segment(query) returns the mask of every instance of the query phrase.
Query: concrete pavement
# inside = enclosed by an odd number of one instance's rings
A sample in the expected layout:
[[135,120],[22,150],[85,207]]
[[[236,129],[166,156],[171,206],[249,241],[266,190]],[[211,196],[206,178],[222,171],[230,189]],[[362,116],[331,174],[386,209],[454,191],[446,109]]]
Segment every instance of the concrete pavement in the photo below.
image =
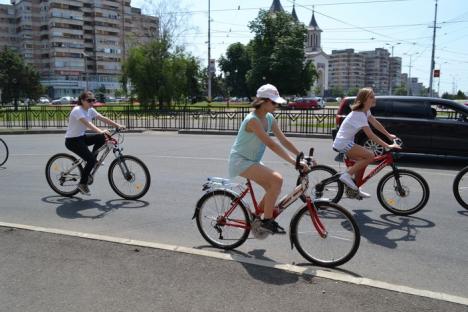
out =
[[18,312],[39,311],[263,311],[361,311],[452,311],[468,311],[468,305],[451,302],[319,277],[307,270],[301,273],[292,273],[282,269],[274,268],[272,264],[257,262],[259,265],[249,263],[248,255],[231,254],[230,261],[222,260],[223,256],[215,258],[210,256],[213,252],[200,250],[194,254],[187,248],[176,248],[169,250],[162,245],[150,244],[144,248],[145,243],[91,235],[86,239],[86,234],[30,227],[32,230],[0,226],[0,280],[0,311]]

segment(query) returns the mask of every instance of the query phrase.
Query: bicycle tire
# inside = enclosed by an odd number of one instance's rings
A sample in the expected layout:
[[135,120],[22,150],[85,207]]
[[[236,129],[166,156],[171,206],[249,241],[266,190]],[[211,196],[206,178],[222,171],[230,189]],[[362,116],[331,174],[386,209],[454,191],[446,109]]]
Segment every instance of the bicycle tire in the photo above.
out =
[[[457,201],[463,208],[468,209],[468,166],[464,168],[456,175],[456,176],[453,183],[453,191],[455,198]],[[461,184],[464,191],[460,193],[460,188],[461,190],[460,184]]]
[[315,202],[317,213],[327,232],[325,239],[320,236],[312,223],[309,211],[306,205],[299,209],[291,221],[290,228],[290,237],[293,244],[301,255],[306,259],[313,264],[325,267],[335,267],[343,264],[349,261],[356,253],[360,244],[360,231],[356,222],[351,213],[341,206],[331,202],[323,201],[325,202]]
[[[114,192],[120,196],[125,199],[131,200],[135,200],[140,198],[146,194],[149,189],[151,183],[151,179],[149,171],[145,164],[141,160],[136,157],[129,155],[124,155],[119,158],[113,160],[109,167],[108,174],[108,178],[110,185]],[[118,164],[122,159],[130,171],[131,175],[129,178],[123,177],[123,175]],[[143,172],[139,172],[144,178],[143,185],[138,182],[134,183],[137,177],[136,172],[137,166]],[[116,180],[117,176],[123,178],[122,182],[117,185]],[[121,189],[127,187],[128,193]],[[133,194],[128,194],[132,191],[138,191]],[[136,166],[132,166],[129,164],[133,162]],[[120,175],[114,173],[116,172],[120,173]]]
[[241,200],[230,216],[235,214],[236,219],[232,218],[240,223],[245,224],[245,227],[236,227],[219,224],[220,216],[231,207],[231,202],[238,198],[235,194],[222,190],[214,190],[204,194],[197,203],[196,221],[198,230],[205,240],[214,247],[228,250],[233,249],[243,244],[248,238],[250,231],[250,218],[246,208]]
[[[308,173],[309,177],[309,185],[311,194],[315,194],[315,185],[321,181],[334,175],[338,172],[335,169],[329,166],[323,165],[318,165],[311,167],[311,171]],[[344,186],[341,181],[337,180],[337,181],[329,184],[325,186],[322,196],[322,198],[326,198],[332,202],[337,203],[341,200],[344,192]],[[303,202],[305,202],[305,196],[303,195],[300,197]],[[300,185],[300,178],[297,179],[296,185]]]
[[[78,161],[74,156],[64,153],[58,153],[60,154],[53,155],[48,161],[45,168],[45,173],[46,179],[50,187],[58,194],[63,196],[70,197],[76,195],[79,191],[77,187],[81,178],[83,174],[83,169],[80,163],[77,167],[78,172],[70,175],[71,176],[70,180],[66,180],[62,175],[63,172],[68,170],[74,162]],[[69,189],[68,191],[60,189],[59,187],[64,185],[60,183],[70,182],[71,183],[67,183]],[[63,159],[64,163],[61,165],[57,160]],[[53,182],[55,180],[59,181],[57,185]],[[56,172],[53,176],[51,171]],[[58,178],[54,180],[53,177]]]
[[3,166],[6,162],[8,159],[9,155],[9,151],[8,147],[6,143],[3,139],[0,138],[0,166]]
[[[423,177],[417,173],[413,171],[405,169],[397,169],[396,171],[399,175],[399,179],[405,193],[403,197],[397,189],[395,175],[395,171],[392,171],[383,176],[379,182],[377,188],[377,197],[384,209],[396,215],[400,215],[405,216],[413,214],[421,210],[427,204],[430,193],[429,186]],[[396,204],[408,202],[412,199],[408,198],[414,191],[409,189],[408,184],[415,181],[417,181],[416,185],[419,185],[421,189],[421,198],[418,200],[419,196],[416,196],[415,204],[410,204],[410,207],[404,209],[396,207]],[[388,191],[384,191],[385,186],[392,178],[394,179],[393,184]],[[389,193],[390,197],[388,197],[383,193]]]

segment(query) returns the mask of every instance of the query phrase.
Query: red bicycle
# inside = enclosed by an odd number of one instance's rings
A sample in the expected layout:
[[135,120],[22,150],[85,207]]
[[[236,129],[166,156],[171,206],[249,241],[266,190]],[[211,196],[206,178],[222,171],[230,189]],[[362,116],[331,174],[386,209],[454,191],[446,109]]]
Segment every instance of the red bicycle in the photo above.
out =
[[[281,213],[301,196],[305,196],[305,203],[295,214],[291,219],[289,233],[292,249],[295,245],[301,255],[313,264],[328,267],[338,266],[350,260],[356,252],[360,243],[360,232],[357,224],[352,215],[345,209],[337,204],[322,200],[312,199],[309,195],[308,186],[309,182],[308,173],[301,172],[299,164],[303,158],[312,166],[312,149],[310,155],[306,157],[301,153],[296,160],[296,168],[299,172],[299,178],[300,182],[291,193],[284,196],[275,207],[274,218],[278,217]],[[256,239],[265,239],[269,234],[260,227],[262,211],[258,206],[251,183],[248,179],[245,185],[230,182],[230,180],[221,178],[208,178],[202,189],[207,192],[197,202],[194,216],[196,220],[198,229],[205,240],[215,247],[225,249],[233,249],[243,244],[249,236],[251,230]],[[250,193],[254,209],[253,211],[244,199]]]
[[[377,196],[379,201],[384,208],[390,212],[397,215],[410,215],[415,213],[422,209],[428,202],[430,192],[429,187],[425,179],[420,175],[412,170],[404,169],[399,169],[396,165],[393,152],[389,150],[382,155],[374,157],[374,161],[379,163],[368,174],[364,176],[366,167],[355,176],[355,183],[359,188],[385,167],[390,166],[393,170],[383,176],[380,180],[377,187]],[[324,192],[335,195],[330,200],[336,203],[341,199],[344,191],[349,198],[362,199],[357,191],[350,188],[342,183],[339,179],[340,174],[336,173],[331,177],[323,180],[315,185],[316,196],[319,198],[324,196]],[[347,167],[352,167],[356,161],[346,158],[344,160]],[[403,141],[398,139],[393,142],[401,146]],[[333,187],[328,187],[331,183]]]

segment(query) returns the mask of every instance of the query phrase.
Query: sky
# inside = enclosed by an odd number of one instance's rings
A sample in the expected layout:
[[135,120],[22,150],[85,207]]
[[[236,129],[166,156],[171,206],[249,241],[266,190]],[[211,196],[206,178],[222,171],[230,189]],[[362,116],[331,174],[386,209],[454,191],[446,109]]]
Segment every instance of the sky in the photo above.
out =
[[[298,0],[280,0],[285,11],[291,12],[294,1],[299,20],[308,26],[314,9],[317,23],[322,30],[322,50],[330,55],[332,50],[353,48],[356,52],[385,48],[394,55],[402,58],[402,72],[408,73],[411,65],[411,76],[416,77],[427,86],[429,85],[434,17],[436,0],[322,0],[318,1]],[[468,95],[468,0],[438,0],[435,59],[435,68],[441,70],[440,83],[438,78],[434,78],[433,87],[436,91],[453,93],[460,89]],[[253,36],[248,27],[248,23],[256,18],[260,9],[269,9],[274,0],[210,0],[211,30],[211,57],[217,59],[224,54],[230,44],[238,42],[246,44]],[[183,18],[185,31],[180,38],[180,44],[184,45],[187,51],[199,58],[203,64],[207,64],[208,46],[208,0],[132,0],[131,6],[142,8],[144,13],[154,15],[160,2],[172,3],[165,14],[175,14]],[[175,2],[179,7],[172,11]],[[1,4],[10,1],[0,0]]]

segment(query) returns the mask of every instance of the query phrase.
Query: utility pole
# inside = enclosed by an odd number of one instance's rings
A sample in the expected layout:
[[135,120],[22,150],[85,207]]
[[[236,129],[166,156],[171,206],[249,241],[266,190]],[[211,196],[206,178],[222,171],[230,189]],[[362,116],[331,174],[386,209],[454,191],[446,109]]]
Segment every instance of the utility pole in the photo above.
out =
[[211,39],[210,28],[211,19],[210,14],[210,0],[208,0],[208,71],[208,104],[212,103],[211,102],[211,77],[212,73],[211,64],[211,46],[210,37]]
[[433,74],[435,63],[434,59],[435,57],[435,47],[436,31],[437,25],[436,27],[437,19],[437,1],[439,0],[435,0],[435,14],[433,27],[433,38],[432,47],[431,66],[430,74],[429,87],[429,94],[432,98],[433,94]]
[[404,53],[405,55],[409,55],[410,59],[409,64],[409,72],[407,84],[407,95],[412,95],[412,92],[409,91],[412,91],[411,73],[412,63],[412,56],[420,53],[418,52],[416,52],[412,54]]

